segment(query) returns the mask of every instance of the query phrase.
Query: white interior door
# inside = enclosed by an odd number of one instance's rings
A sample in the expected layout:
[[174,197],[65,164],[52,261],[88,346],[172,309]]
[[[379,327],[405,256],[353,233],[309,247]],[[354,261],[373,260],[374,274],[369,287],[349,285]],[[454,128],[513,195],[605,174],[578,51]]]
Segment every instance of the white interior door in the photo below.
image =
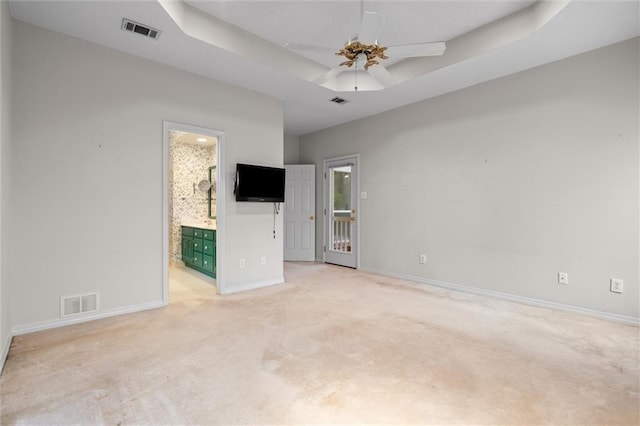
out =
[[358,209],[357,184],[358,179],[357,168],[357,156],[332,160],[326,160],[324,165],[325,195],[325,262],[353,268],[357,268],[358,237],[357,226]]
[[315,165],[285,165],[286,173],[284,213],[284,261],[315,261]]

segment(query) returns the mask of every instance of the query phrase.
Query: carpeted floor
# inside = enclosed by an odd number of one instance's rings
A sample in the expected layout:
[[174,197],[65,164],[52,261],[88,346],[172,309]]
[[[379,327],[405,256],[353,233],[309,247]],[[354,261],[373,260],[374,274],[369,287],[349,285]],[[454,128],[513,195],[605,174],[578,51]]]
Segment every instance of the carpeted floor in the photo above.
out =
[[230,296],[179,298],[170,307],[15,337],[0,384],[1,424],[320,424],[408,423],[415,424],[639,424],[639,342],[638,327],[430,287],[328,265],[288,263],[285,268],[287,284]]

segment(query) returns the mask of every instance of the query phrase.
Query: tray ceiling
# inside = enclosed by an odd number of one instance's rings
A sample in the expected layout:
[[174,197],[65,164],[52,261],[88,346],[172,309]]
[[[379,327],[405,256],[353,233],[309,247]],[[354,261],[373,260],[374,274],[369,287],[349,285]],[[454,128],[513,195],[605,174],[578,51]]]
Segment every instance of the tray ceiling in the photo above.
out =
[[[397,76],[410,76],[388,89],[369,92],[342,92],[340,84],[332,86],[335,90],[317,85],[289,69],[290,63],[275,65],[269,61],[270,49],[258,49],[255,54],[239,53],[187,35],[158,1],[106,2],[10,1],[10,10],[14,18],[208,77],[283,99],[286,133],[300,135],[378,113],[631,38],[640,35],[638,1],[569,1],[539,28],[505,43],[487,43],[473,46],[473,54],[464,56],[451,40],[485,40],[475,36],[483,25],[492,28],[513,16],[540,6],[534,2],[521,0],[512,1],[476,0],[471,1],[364,1],[364,9],[381,13],[387,18],[379,41],[384,44],[400,44],[433,41],[447,41],[449,47],[440,61],[422,61],[419,72],[412,71],[418,62],[415,58],[402,60],[392,59],[386,64]],[[218,19],[256,36],[260,46],[275,46],[277,52],[286,42],[339,48],[359,29],[360,1],[263,1],[190,1],[179,6],[195,9],[204,18]],[[332,53],[285,50],[283,58],[290,53],[313,70],[331,69],[341,60]],[[120,30],[122,18],[128,18],[162,30],[159,40],[151,40]],[[337,95],[350,101],[342,106],[328,101]],[[523,26],[513,19],[512,32]]]

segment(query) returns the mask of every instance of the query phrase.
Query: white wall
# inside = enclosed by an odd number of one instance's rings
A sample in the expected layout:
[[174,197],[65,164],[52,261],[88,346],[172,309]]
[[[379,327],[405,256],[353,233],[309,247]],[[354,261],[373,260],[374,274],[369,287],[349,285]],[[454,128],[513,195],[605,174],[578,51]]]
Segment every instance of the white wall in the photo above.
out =
[[0,1],[0,126],[0,370],[1,372],[9,348],[10,338],[9,295],[6,262],[5,258],[7,253],[5,246],[7,216],[5,210],[8,205],[8,189],[10,164],[9,160],[10,124],[11,74],[11,29],[12,23],[8,7],[8,2]]
[[299,137],[297,136],[284,134],[284,164],[298,164],[300,155],[299,148]]
[[[162,298],[162,220],[163,120],[199,126],[225,132],[224,165],[226,175],[225,260],[225,287],[227,292],[282,281],[282,237],[272,238],[272,206],[253,203],[234,203],[232,191],[232,179],[237,161],[278,166],[283,164],[283,122],[281,101],[259,94],[227,85],[74,38],[23,23],[14,22],[12,162],[12,188],[9,209],[13,219],[7,247],[11,247],[8,260],[11,291],[11,317],[14,329],[23,332],[55,322],[59,317],[59,297],[95,291],[100,293],[103,312],[156,305]],[[239,257],[247,258],[247,268],[239,269]],[[259,255],[267,255],[267,265],[260,265]],[[276,226],[282,229],[280,217]]]
[[[467,286],[560,303],[630,317],[638,317],[639,228],[638,38],[365,119],[301,137],[301,161],[318,164],[317,215],[322,209],[321,168],[323,158],[360,152],[361,156],[361,191],[368,191],[368,199],[360,201],[361,267],[367,269]],[[609,277],[624,278],[624,295],[609,293]],[[569,272],[569,285],[563,286],[556,283],[558,271]],[[322,222],[318,220],[318,254],[321,248]],[[419,253],[427,253],[427,266],[418,264]]]

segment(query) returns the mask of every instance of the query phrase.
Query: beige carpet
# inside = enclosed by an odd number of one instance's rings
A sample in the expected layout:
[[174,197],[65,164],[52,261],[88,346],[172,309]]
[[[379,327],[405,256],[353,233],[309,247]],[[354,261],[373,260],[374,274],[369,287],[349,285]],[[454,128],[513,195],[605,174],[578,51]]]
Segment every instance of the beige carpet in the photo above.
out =
[[424,286],[337,267],[323,265],[286,264],[287,284],[231,296],[182,300],[165,308],[22,336],[15,338],[1,382],[1,424],[186,424],[316,424],[320,423],[503,424],[639,424],[639,340],[637,327]]

